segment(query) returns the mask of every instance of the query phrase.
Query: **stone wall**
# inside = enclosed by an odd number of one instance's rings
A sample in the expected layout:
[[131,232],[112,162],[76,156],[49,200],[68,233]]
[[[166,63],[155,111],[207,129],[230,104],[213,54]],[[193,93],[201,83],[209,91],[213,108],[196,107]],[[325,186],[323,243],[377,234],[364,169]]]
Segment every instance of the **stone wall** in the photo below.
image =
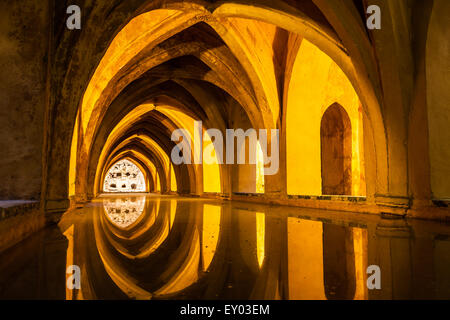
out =
[[0,163],[0,175],[2,179],[0,186],[0,199],[39,199],[41,191],[42,171],[42,151],[46,92],[45,94],[48,41],[48,29],[50,21],[47,1],[22,0],[20,1],[9,0],[0,2],[0,148],[1,152]]
[[11,205],[3,201],[0,204],[0,252],[1,252],[13,246],[40,229],[45,225],[45,218],[39,208],[39,202],[26,202],[19,204],[19,203]]

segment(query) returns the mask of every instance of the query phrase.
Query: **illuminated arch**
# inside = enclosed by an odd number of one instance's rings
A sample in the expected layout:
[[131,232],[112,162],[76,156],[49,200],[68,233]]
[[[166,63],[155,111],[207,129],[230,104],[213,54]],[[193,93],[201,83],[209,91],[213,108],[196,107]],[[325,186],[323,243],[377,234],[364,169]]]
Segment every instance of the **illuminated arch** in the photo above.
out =
[[[359,33],[359,24],[345,23],[344,18],[354,15],[349,8],[337,8],[333,5],[318,0],[315,4],[328,20],[316,21],[300,9],[283,3],[257,7],[246,4],[224,3],[210,6],[207,10],[202,1],[193,1],[183,2],[177,1],[156,1],[143,4],[139,11],[129,16],[130,20],[124,21],[123,28],[116,35],[129,26],[138,18],[146,19],[150,17],[156,18],[150,24],[139,39],[134,36],[127,38],[130,34],[123,34],[121,39],[125,41],[127,48],[132,48],[131,41],[142,41],[133,53],[153,47],[195,24],[202,22],[212,27],[223,40],[244,68],[255,91],[254,102],[240,102],[248,113],[254,128],[264,127],[268,129],[279,125],[279,100],[275,99],[278,91],[271,70],[267,75],[253,54],[254,49],[243,41],[246,35],[242,34],[247,26],[264,26],[271,33],[278,27],[298,34],[316,45],[334,60],[342,69],[361,97],[362,106],[364,110],[364,125],[368,130],[368,144],[374,144],[374,148],[370,147],[367,157],[370,158],[368,173],[371,177],[371,197],[377,192],[382,194],[388,192],[387,175],[386,139],[379,103],[380,92],[375,80],[377,76],[376,62],[371,55],[366,55],[364,49],[371,45],[367,38]],[[79,131],[83,133],[82,144],[75,155],[78,161],[84,161],[91,156],[89,142],[98,127],[98,122],[104,114],[105,108],[114,96],[114,92],[120,92],[131,78],[127,78],[117,87],[111,86],[104,96],[100,84],[98,95],[89,103],[85,103],[93,109],[87,113],[91,115],[87,121],[85,116],[80,122]],[[119,41],[114,45],[112,41],[110,48],[110,61],[102,60],[96,71],[103,73],[99,82],[121,79],[121,74],[111,69],[100,71],[102,63],[108,64],[114,60],[120,65],[125,64],[132,59],[140,60],[132,55],[125,59],[117,44],[124,44]],[[138,70],[131,63],[123,72],[133,71],[133,76],[140,77],[141,71],[154,64],[142,65],[142,70]],[[210,64],[217,56],[217,52],[209,52],[201,57],[206,64]],[[268,182],[266,186],[275,189],[279,187]],[[90,173],[81,172],[81,176],[89,177]],[[143,26],[136,23],[133,27],[138,29]],[[336,9],[337,14],[333,17],[332,9]],[[156,30],[158,34],[154,37],[151,33]],[[82,104],[90,97],[84,96]],[[91,81],[91,85],[95,85],[95,81]],[[237,84],[233,78],[233,85]]]
[[322,195],[321,139],[320,132],[322,118],[329,106],[338,103],[350,119],[350,125],[352,129],[350,137],[351,149],[351,178],[352,184],[351,195],[362,196],[366,195],[364,149],[364,134],[371,134],[367,130],[363,132],[364,115],[362,109],[360,99],[351,82],[341,68],[330,57],[309,41],[303,39],[295,56],[292,67],[292,72],[286,93],[286,110],[284,124],[286,151],[286,168],[288,173],[286,177],[287,194],[292,195]]
[[[147,168],[150,170],[151,174],[155,179],[159,176],[163,176],[163,182],[165,182],[168,178],[166,174],[168,167],[168,156],[164,153],[160,153],[154,149],[155,145],[152,140],[144,136],[140,136],[138,140],[144,146],[151,151],[151,158],[147,157],[141,152],[135,152],[138,150],[131,151],[132,149],[128,152],[131,152],[138,156],[145,163]],[[97,179],[100,179],[103,168],[113,161],[116,157],[110,158],[118,152],[121,154],[124,154],[123,149],[128,147],[129,144],[132,143],[137,136],[131,136],[126,139],[122,142],[113,150],[107,150],[110,152],[110,156],[103,162],[98,166],[97,173],[98,176]],[[97,189],[95,189],[95,196],[97,193]],[[104,170],[103,173],[104,176]]]
[[[144,174],[147,184],[147,191],[152,192],[156,191],[156,177],[158,173],[155,166],[152,161],[143,154],[138,151],[130,149],[124,149],[117,153],[113,153],[109,158],[105,165],[101,174],[101,181],[104,181],[106,176],[107,170],[115,163],[123,159],[128,159],[134,162]],[[97,196],[101,193],[102,189],[102,182],[98,187],[98,193],[94,194]]]
[[117,162],[111,166],[106,175],[103,185],[103,192],[109,193],[122,192],[146,192],[147,190],[145,178],[144,174],[141,170],[136,164],[126,158]]
[[[97,85],[88,87],[84,96],[82,106],[81,129],[86,136],[86,141],[89,141],[95,127],[94,123],[101,115],[101,111],[95,111],[99,95],[109,80],[107,77],[116,74],[112,69],[119,70],[131,57],[122,55],[130,50],[117,51],[117,43],[123,44],[123,40],[128,41],[126,47],[133,47],[133,52],[137,52],[156,40],[161,41],[191,25],[203,15],[210,14],[201,4],[190,5],[187,12],[183,4],[174,2],[165,6],[172,9],[159,10],[155,6],[156,10],[150,11],[135,18],[126,26],[121,31],[116,37],[98,67],[90,83]],[[234,6],[222,5],[216,9],[218,17],[225,16],[230,16],[230,24],[227,29],[234,30],[232,35],[222,32],[223,26],[214,19],[207,19],[206,22],[211,25],[228,44],[235,49],[241,47],[241,52],[233,51],[245,60],[252,59],[251,48],[244,48],[238,39],[241,33],[240,26],[250,23],[262,23],[243,19],[236,14]],[[265,82],[272,87],[265,89],[268,95],[270,107],[274,112],[273,116],[265,111],[261,114],[249,111],[254,115],[276,119],[278,100],[275,80],[266,79],[267,81],[260,81],[263,87]],[[254,73],[265,68],[257,68],[257,59],[246,64],[248,73]],[[254,8],[251,13],[263,20],[267,18],[266,11]],[[301,16],[313,33],[317,26],[305,16]],[[156,21],[165,21],[157,27],[160,33],[159,37],[149,30],[155,29]],[[139,40],[134,37],[130,37],[130,33],[126,30],[131,30],[135,35],[140,33]],[[264,127],[271,128],[275,125],[267,123]],[[134,31],[145,26],[142,33]],[[253,80],[264,77],[264,75],[259,75]],[[316,34],[323,36],[322,32]],[[245,9],[251,9],[248,5]],[[148,10],[153,6],[149,5]],[[263,105],[265,101],[261,101]]]

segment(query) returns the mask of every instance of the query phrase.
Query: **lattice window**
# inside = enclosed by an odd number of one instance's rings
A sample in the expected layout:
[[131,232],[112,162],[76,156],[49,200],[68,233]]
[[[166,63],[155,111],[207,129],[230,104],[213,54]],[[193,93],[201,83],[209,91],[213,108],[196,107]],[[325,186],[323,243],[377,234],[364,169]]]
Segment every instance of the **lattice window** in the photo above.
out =
[[111,167],[106,176],[104,183],[103,191],[108,193],[121,192],[146,192],[146,187],[144,175],[142,172],[135,164],[128,160],[125,159],[118,162]]

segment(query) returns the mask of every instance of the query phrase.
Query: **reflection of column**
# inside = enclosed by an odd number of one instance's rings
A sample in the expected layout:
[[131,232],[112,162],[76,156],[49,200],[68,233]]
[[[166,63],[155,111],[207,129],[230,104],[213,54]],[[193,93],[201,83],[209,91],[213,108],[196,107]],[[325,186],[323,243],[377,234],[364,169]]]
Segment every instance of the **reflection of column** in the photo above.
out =
[[[426,222],[418,220],[411,220],[407,222],[412,228],[414,239],[411,243],[411,260],[413,265],[412,268],[412,281],[411,288],[413,292],[411,298],[416,299],[432,299],[437,298],[435,294],[435,286],[441,284],[441,281],[437,281],[434,272],[435,265],[434,254],[437,247],[435,242],[434,235],[430,233],[428,227],[431,225]],[[450,251],[446,256],[450,258]],[[444,272],[448,272],[448,266]]]
[[355,265],[355,277],[356,285],[354,299],[357,300],[366,300],[368,297],[368,291],[366,283],[367,257],[367,233],[368,235],[367,229],[357,228],[352,228],[353,236],[354,255],[355,259],[354,263]]
[[281,231],[280,242],[280,251],[281,249],[280,256],[280,281],[279,290],[280,298],[284,300],[290,300],[289,291],[289,251],[288,253],[289,248],[288,243],[289,245],[288,238],[288,219],[287,215],[280,218],[280,227]]
[[239,239],[239,246],[242,257],[248,267],[255,273],[259,273],[259,267],[257,255],[257,241],[256,218],[256,213],[251,211],[243,210],[235,210],[237,217],[238,221]]
[[67,247],[67,240],[61,233],[57,226],[53,225],[37,232],[15,246],[0,255],[0,300],[44,299],[61,300],[65,298],[65,254]]
[[[448,228],[444,225],[437,227],[437,224],[412,220],[410,223],[414,233],[414,240],[411,244],[412,248],[411,250],[413,267],[412,269],[413,275],[413,282],[412,287],[414,299],[450,299],[450,238],[448,234]],[[442,226],[442,229],[438,229]]]
[[450,240],[448,235],[441,238],[438,237],[434,239],[434,250],[433,254],[434,270],[436,282],[436,299],[450,299]]
[[257,258],[256,223],[255,214],[251,211],[232,208],[230,215],[229,237],[229,241],[226,259],[229,265],[228,273],[226,277],[226,286],[222,294],[224,299],[249,299],[256,283],[256,279],[259,272],[259,267]]
[[[231,258],[230,248],[231,234],[231,220],[232,212],[230,202],[221,207],[221,211],[219,237],[216,250],[214,254],[214,257],[207,273],[202,276],[208,279],[204,282],[208,285],[204,290],[204,294],[202,298],[209,299],[223,298],[224,288],[227,288],[227,282],[230,270],[231,264],[227,263]],[[198,292],[196,296],[198,299]]]
[[203,211],[202,228],[201,232],[202,236],[201,238],[202,266],[203,271],[207,271],[214,257],[217,247],[219,237],[221,217],[221,206],[213,205],[203,204]]
[[378,265],[381,270],[381,290],[369,290],[369,299],[411,299],[412,280],[411,259],[411,243],[410,245],[411,231],[404,220],[390,220],[384,219],[375,227],[369,227],[369,265]]
[[281,268],[283,255],[282,248],[285,243],[286,225],[280,221],[280,218],[271,214],[256,212],[257,247],[258,257],[258,261],[260,268],[250,299],[267,299],[276,300],[285,295],[282,293],[283,287],[283,281]]
[[65,277],[66,251],[68,246],[68,242],[58,228],[53,228],[50,230],[46,231],[43,241],[41,254],[39,264],[41,267],[42,276],[39,277],[40,281],[39,288],[39,296],[48,299],[62,299],[65,295],[65,286],[66,288]]
[[186,210],[188,214],[185,218],[186,231],[183,233],[178,246],[171,254],[164,272],[160,275],[159,279],[164,285],[154,292],[155,296],[163,296],[171,295],[184,290],[199,280],[201,267],[202,249],[202,241],[201,232],[202,234],[201,222],[203,218],[204,206],[199,202],[191,202],[184,204],[180,204],[179,208],[182,211]]
[[[68,246],[66,256],[66,270],[67,270],[69,266],[74,265],[74,260],[73,262],[74,254],[74,242],[73,240],[74,226],[73,224],[63,233],[66,238],[67,238],[68,242]],[[73,290],[69,289],[66,284],[66,300],[74,300],[74,297]],[[66,274],[66,283],[70,275]]]
[[59,226],[65,233],[73,224],[73,264],[79,266],[81,270],[81,290],[72,291],[72,299],[79,300],[88,300],[100,298],[103,299],[124,299],[126,297],[114,283],[109,276],[101,259],[99,252],[98,240],[105,237],[104,233],[96,234],[93,221],[98,225],[99,223],[98,219],[100,215],[104,214],[103,208],[99,206],[95,206],[76,211],[68,212],[63,218]]

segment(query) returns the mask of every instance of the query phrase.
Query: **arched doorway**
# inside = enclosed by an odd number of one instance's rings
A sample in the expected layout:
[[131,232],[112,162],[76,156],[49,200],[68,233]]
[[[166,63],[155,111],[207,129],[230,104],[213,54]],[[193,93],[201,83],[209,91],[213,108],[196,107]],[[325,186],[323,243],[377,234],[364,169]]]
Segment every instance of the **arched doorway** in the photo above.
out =
[[326,110],[322,118],[320,131],[321,141],[321,166],[322,188],[322,194],[327,195],[352,195],[352,171],[351,167],[352,159],[352,143],[351,124],[349,116],[342,106],[336,103]]

